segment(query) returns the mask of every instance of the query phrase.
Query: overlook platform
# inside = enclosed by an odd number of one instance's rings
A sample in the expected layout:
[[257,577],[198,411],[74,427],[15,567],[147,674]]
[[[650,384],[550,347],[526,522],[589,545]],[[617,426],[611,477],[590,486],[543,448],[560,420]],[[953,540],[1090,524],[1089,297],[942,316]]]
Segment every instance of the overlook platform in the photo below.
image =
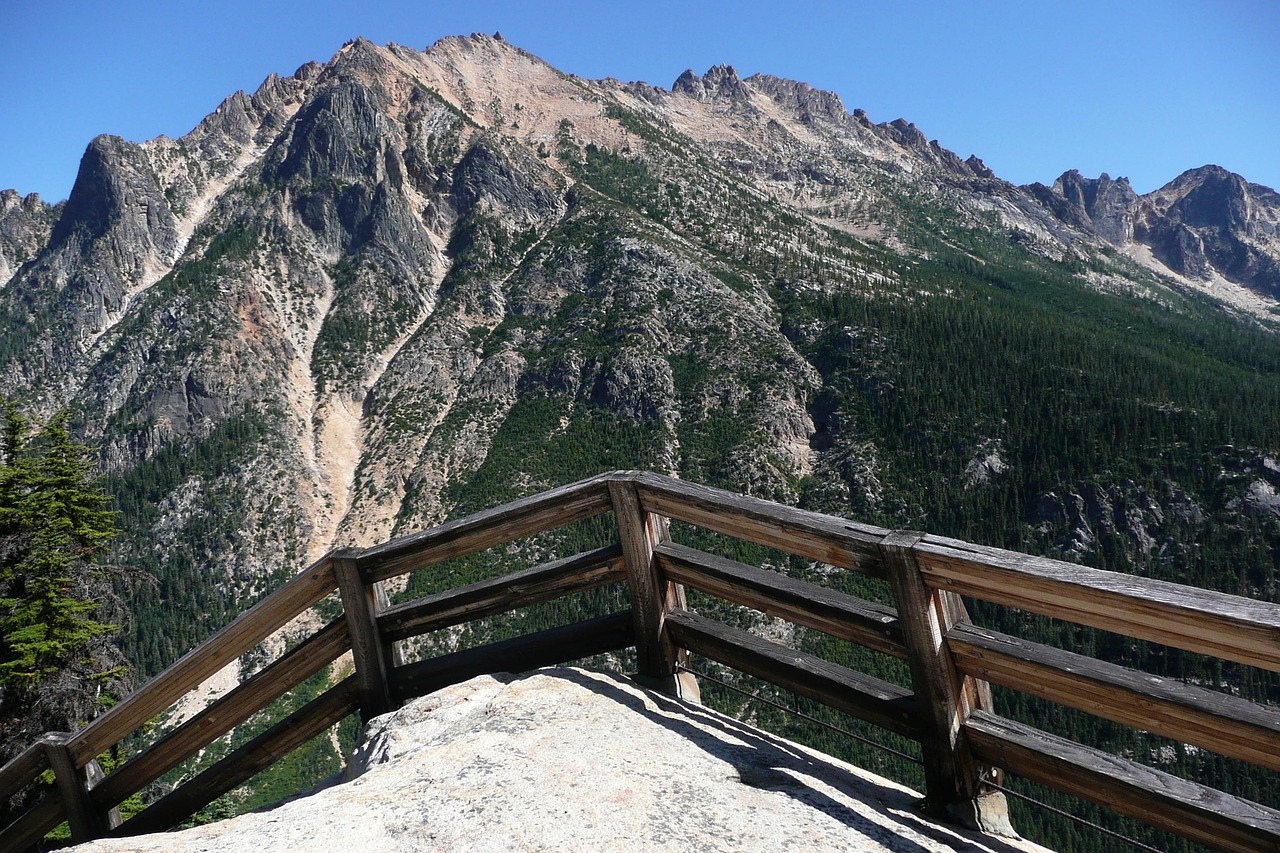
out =
[[259,852],[266,850],[358,850],[362,853],[407,853],[411,851],[725,851],[856,851],[868,853],[1032,853],[1045,849],[1021,840],[996,838],[938,823],[919,811],[919,795],[893,782],[695,704],[641,689],[627,679],[579,669],[555,668],[524,675],[481,676],[421,698],[371,722],[347,772],[350,780],[272,809],[184,831],[96,841],[76,848],[79,853]]
[[[646,684],[677,698],[697,695],[694,660],[713,663],[904,739],[919,751],[927,812],[936,820],[994,830],[1006,824],[1006,773],[1210,847],[1243,853],[1280,849],[1280,809],[1141,762],[1131,751],[1110,752],[1064,735],[1054,713],[1029,722],[1000,714],[992,686],[1268,771],[1280,771],[1280,706],[1137,669],[970,621],[965,598],[1246,667],[1280,673],[1280,605],[908,531],[892,531],[644,472],[619,470],[537,494],[374,547],[331,551],[79,732],[47,734],[0,768],[0,798],[22,794],[29,805],[0,832],[0,849],[28,850],[65,819],[75,841],[140,836],[174,827],[356,711],[365,722],[396,712],[416,699],[476,678],[622,654]],[[97,760],[201,683],[328,598],[330,621],[189,719],[137,751],[105,777]],[[351,673],[123,820],[116,807],[348,653]],[[407,660],[404,646],[531,606],[569,601],[556,620],[462,649],[445,642]],[[862,668],[840,650],[826,657],[744,628],[757,619],[775,620],[869,653]],[[391,605],[384,583],[424,569],[444,586],[430,594]],[[584,552],[558,555],[554,533],[590,519],[599,534]],[[751,566],[714,550],[742,542],[789,556],[794,576],[763,557]],[[624,730],[621,753],[657,763],[689,752],[686,744],[629,750]],[[477,554],[481,575],[454,582],[447,564]],[[600,734],[558,735],[577,757]],[[869,598],[824,582],[868,578]],[[660,727],[679,728],[709,712],[677,703],[685,722]],[[511,572],[522,542],[535,565]],[[793,788],[772,770],[761,775],[748,767],[747,776]],[[543,786],[539,808],[569,783]],[[1021,631],[1027,620],[1020,614],[1005,630]],[[589,606],[584,593],[608,592]]]

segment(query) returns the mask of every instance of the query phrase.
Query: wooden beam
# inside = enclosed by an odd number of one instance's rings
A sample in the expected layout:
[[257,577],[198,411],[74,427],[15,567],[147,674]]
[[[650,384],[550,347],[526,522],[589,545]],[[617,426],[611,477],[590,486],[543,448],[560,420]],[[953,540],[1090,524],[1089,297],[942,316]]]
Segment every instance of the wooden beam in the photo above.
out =
[[958,625],[946,634],[957,666],[965,673],[1142,730],[1280,772],[1280,709],[1111,664],[1103,661],[969,625]]
[[646,510],[765,546],[844,568],[855,569],[876,577],[883,577],[883,567],[877,544],[889,531],[729,492],[646,472],[633,477]]
[[346,621],[341,617],[295,647],[119,767],[91,791],[91,798],[100,806],[117,805],[213,741],[341,656],[350,646]]
[[963,731],[963,722],[973,710],[972,698],[981,694],[976,688],[966,688],[964,677],[957,671],[943,636],[963,615],[963,605],[953,593],[928,589],[920,572],[912,551],[922,534],[898,532],[885,536],[880,545],[897,606],[919,714],[917,723],[924,761],[927,801],[937,815],[954,818],[982,792],[980,786],[983,770],[975,762]]
[[87,842],[103,836],[111,829],[119,825],[119,814],[97,806],[89,798],[89,789],[104,777],[95,760],[83,768],[77,767],[67,746],[71,735],[63,733],[50,733],[41,739],[53,774],[70,829],[72,841],[78,844]]
[[676,544],[669,542],[657,545],[655,551],[661,571],[670,580],[763,612],[899,658],[907,657],[900,624],[893,608],[863,600],[810,583]]
[[358,685],[352,675],[274,725],[195,777],[172,791],[110,833],[112,837],[130,836],[166,830],[185,820],[221,795],[235,788],[301,745],[343,719],[358,707]]
[[1209,788],[1134,762],[1077,744],[1031,727],[978,710],[965,724],[973,749],[980,758],[1002,766],[1010,772],[1212,847],[1243,853],[1280,849],[1280,811]]
[[667,615],[667,625],[674,641],[694,652],[737,670],[755,676],[891,731],[913,738],[918,738],[915,721],[915,704],[911,692],[898,686],[829,662],[809,654],[784,647],[686,611],[676,610]]
[[68,744],[75,763],[80,767],[119,742],[203,682],[333,591],[336,583],[328,556],[321,559],[260,601],[72,737]]
[[639,675],[650,678],[669,679],[676,676],[681,654],[662,628],[667,609],[683,605],[683,590],[660,576],[654,558],[654,548],[669,537],[665,518],[643,511],[636,489],[630,482],[609,482],[609,491],[617,524],[635,624],[634,629]]
[[5,802],[32,782],[49,767],[43,737],[38,739],[0,768],[0,802]]
[[929,586],[1032,612],[1249,665],[1280,672],[1280,605],[1201,589],[935,537],[927,537],[916,547],[917,558]]
[[0,832],[0,850],[22,853],[36,848],[46,835],[66,819],[61,796],[55,788],[47,792],[40,801],[17,818]]
[[625,611],[606,616],[416,662],[396,669],[393,674],[393,685],[397,696],[402,702],[469,679],[479,675],[506,672],[516,673],[567,662],[624,648],[634,643],[632,613]]
[[331,557],[347,624],[359,691],[362,722],[367,723],[375,717],[393,710],[396,706],[390,687],[390,673],[393,666],[390,659],[390,644],[381,637],[378,628],[377,597],[372,585],[363,578],[355,552],[340,552]]
[[370,581],[384,580],[451,559],[506,544],[512,541],[609,511],[611,507],[607,486],[611,473],[602,475],[495,507],[425,531],[364,550],[358,562]]
[[388,608],[379,615],[379,626],[384,638],[400,640],[574,593],[625,579],[621,547],[615,544],[494,579],[486,580]]

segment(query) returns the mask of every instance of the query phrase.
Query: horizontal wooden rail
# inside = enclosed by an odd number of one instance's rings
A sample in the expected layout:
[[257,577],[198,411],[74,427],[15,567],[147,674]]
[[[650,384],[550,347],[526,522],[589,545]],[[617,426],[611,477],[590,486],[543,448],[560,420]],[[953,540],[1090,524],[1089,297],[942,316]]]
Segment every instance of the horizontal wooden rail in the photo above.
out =
[[378,616],[379,629],[387,640],[395,641],[538,603],[625,579],[621,547],[615,544],[498,578],[479,582],[389,608]]
[[829,662],[815,656],[788,648],[686,611],[674,610],[667,615],[666,626],[676,644],[737,670],[752,675],[886,729],[913,738],[917,737],[914,698],[909,690]]
[[77,766],[82,767],[177,701],[183,695],[193,689],[336,589],[336,582],[328,556],[324,557],[266,597],[72,737],[67,745]]
[[630,610],[449,654],[398,667],[393,673],[393,690],[404,701],[483,674],[502,672],[518,673],[626,648],[635,642]]
[[1199,842],[1222,849],[1247,853],[1280,849],[1280,811],[1230,795],[985,712],[976,711],[964,725],[976,756],[1012,773],[1049,786]]
[[889,531],[725,491],[650,473],[641,473],[633,476],[645,510],[769,547],[844,568],[855,569],[877,577],[884,577],[884,568],[877,545]]
[[0,768],[0,803],[5,802],[31,783],[34,778],[49,768],[45,742],[50,735],[45,734]]
[[113,836],[130,836],[165,830],[188,818],[223,794],[237,787],[282,757],[343,719],[357,708],[357,686],[354,676],[350,676],[196,776],[157,801],[109,834]]
[[906,657],[901,628],[893,608],[867,601],[778,573],[747,565],[673,543],[662,543],[655,547],[655,554],[666,579],[828,634],[900,658]]
[[[669,674],[671,662],[689,651],[922,742],[926,756],[963,757],[955,776],[971,787],[980,783],[969,755],[1199,841],[1233,850],[1280,849],[1280,812],[994,716],[983,699],[988,681],[1280,772],[1280,710],[968,625],[959,594],[1280,673],[1280,605],[1078,566],[934,536],[899,533],[643,472],[621,470],[535,495],[372,548],[330,553],[249,610],[51,753],[43,739],[0,768],[0,801],[13,797],[55,762],[59,784],[0,834],[0,847],[23,850],[67,816],[62,798],[75,796],[80,825],[155,780],[342,655],[357,634],[357,676],[347,679],[176,789],[111,834],[124,835],[169,828],[355,710],[373,714],[372,688],[382,691],[383,707],[484,673],[519,672],[639,645],[638,657]],[[618,518],[619,543],[389,608],[371,584],[612,511]],[[340,586],[348,612],[90,787],[82,777],[91,761]],[[389,650],[393,642],[616,582],[629,584],[633,610],[404,665]],[[685,586],[910,662],[917,693],[698,616],[684,608]],[[898,607],[885,606],[667,541],[668,518],[889,581]],[[955,705],[936,726],[925,712],[940,705],[919,684],[947,685]]]
[[345,619],[334,621],[204,709],[118,768],[90,792],[91,799],[99,806],[110,807],[118,804],[177,765],[341,656],[350,646]]
[[20,851],[34,846],[59,824],[66,820],[65,808],[60,793],[52,789],[34,806],[11,823],[0,835],[8,850]]
[[926,537],[915,549],[921,572],[931,586],[984,600],[1125,635],[1280,672],[1280,605],[1146,578],[1084,567],[1071,563],[932,537]]
[[1204,689],[969,625],[957,625],[946,636],[958,669],[963,673],[1162,736],[1275,770],[1280,770],[1280,709]]
[[612,510],[607,485],[612,475],[603,474],[596,477],[486,510],[414,535],[403,537],[363,551],[358,561],[367,582],[387,579],[458,557],[500,546],[521,538],[597,515]]

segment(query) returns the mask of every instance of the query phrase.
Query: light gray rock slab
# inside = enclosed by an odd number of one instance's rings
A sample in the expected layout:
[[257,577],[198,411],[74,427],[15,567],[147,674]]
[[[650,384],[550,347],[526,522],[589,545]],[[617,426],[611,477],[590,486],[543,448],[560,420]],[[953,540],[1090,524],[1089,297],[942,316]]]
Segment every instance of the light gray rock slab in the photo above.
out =
[[379,852],[386,851],[827,851],[969,851],[981,853],[1040,850],[1025,842],[992,838],[931,823],[915,809],[918,795],[901,786],[701,707],[644,691],[621,677],[558,667],[523,676],[485,676],[432,694],[371,722],[349,765],[347,781],[267,811],[176,833],[94,842],[74,849],[84,852],[155,851],[255,853],[277,850]]

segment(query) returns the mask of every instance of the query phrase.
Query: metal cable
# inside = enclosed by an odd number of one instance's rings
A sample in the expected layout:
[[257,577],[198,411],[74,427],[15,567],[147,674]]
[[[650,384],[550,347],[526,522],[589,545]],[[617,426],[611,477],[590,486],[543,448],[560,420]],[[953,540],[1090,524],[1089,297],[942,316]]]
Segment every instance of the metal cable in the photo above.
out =
[[1023,801],[1034,805],[1086,827],[1129,844],[1136,849],[1153,853],[1163,853],[1162,849],[1150,846],[1140,841],[1071,813],[1048,804],[1022,793],[1018,792],[1000,784],[985,780],[985,784],[1001,792]]
[[825,728],[918,765],[923,764],[922,760],[881,743],[856,734],[845,729],[807,714],[796,708],[789,707],[762,696],[759,692],[753,693],[703,672],[677,664],[677,669],[693,674],[747,697],[814,723]]
[[[750,701],[757,701],[796,716],[857,741],[918,765],[924,764],[920,759],[807,714],[796,708],[789,707],[762,696],[759,691],[754,693],[701,671],[677,663],[677,669],[697,676],[744,696]],[[1015,798],[1041,808],[1105,835],[1127,843],[1136,849],[1150,853],[1163,853],[1160,849],[1046,803],[997,783],[984,779],[984,784]]]

